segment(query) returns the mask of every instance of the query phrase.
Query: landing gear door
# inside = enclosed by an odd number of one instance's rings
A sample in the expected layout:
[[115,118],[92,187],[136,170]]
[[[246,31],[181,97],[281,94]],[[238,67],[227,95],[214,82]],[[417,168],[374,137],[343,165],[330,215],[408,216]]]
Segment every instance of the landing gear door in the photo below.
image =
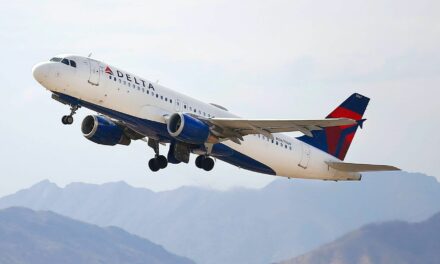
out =
[[304,169],[307,169],[309,163],[311,152],[311,148],[308,144],[304,143],[301,144],[302,152],[301,159],[299,164],[297,165],[300,167]]
[[99,85],[100,77],[100,71],[99,64],[97,61],[90,59],[89,60],[90,70],[90,74],[88,82],[93,85],[97,86]]

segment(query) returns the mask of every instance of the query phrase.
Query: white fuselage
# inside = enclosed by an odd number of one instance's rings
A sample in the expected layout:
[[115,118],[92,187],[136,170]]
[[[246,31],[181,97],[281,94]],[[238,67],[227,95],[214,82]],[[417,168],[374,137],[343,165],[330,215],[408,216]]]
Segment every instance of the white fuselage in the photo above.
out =
[[[100,107],[128,115],[166,125],[167,117],[172,114],[178,112],[188,113],[205,118],[220,117],[238,117],[220,107],[205,103],[157,84],[104,63],[89,58],[78,56],[58,56],[76,62],[76,67],[57,62],[44,62],[34,67],[34,76],[44,87],[55,93],[63,94]],[[228,140],[221,143],[242,154],[271,168],[276,175],[287,177],[330,180],[360,180],[360,173],[344,173],[330,168],[326,162],[341,161],[331,155],[292,137],[281,134],[274,134],[274,141],[262,135],[246,135],[241,145]],[[168,138],[169,135],[143,134],[150,137]]]

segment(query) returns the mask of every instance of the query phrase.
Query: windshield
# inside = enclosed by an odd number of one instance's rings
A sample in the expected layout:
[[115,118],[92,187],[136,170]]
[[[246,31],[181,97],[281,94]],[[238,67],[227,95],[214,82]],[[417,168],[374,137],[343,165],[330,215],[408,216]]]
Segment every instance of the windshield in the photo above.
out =
[[59,62],[63,59],[62,58],[54,57],[50,59],[50,61],[55,62]]

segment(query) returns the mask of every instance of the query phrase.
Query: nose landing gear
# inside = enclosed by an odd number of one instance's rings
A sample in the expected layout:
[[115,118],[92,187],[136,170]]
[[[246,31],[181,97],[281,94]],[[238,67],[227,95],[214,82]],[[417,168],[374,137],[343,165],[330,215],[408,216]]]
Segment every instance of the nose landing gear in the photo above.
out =
[[65,125],[71,125],[73,122],[74,121],[73,116],[80,107],[81,106],[76,105],[72,105],[70,109],[71,111],[70,115],[66,115],[62,117],[62,123]]
[[215,163],[213,159],[208,156],[200,155],[202,156],[198,156],[195,161],[196,167],[201,168],[199,169],[203,169],[206,171],[211,171],[214,167]]

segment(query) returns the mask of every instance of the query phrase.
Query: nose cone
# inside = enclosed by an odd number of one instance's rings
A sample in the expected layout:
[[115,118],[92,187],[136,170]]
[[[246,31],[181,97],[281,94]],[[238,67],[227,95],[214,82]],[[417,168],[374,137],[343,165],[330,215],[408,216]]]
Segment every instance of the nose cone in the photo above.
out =
[[33,67],[32,72],[34,77],[38,82],[42,84],[48,77],[49,73],[50,67],[48,63],[39,63]]

